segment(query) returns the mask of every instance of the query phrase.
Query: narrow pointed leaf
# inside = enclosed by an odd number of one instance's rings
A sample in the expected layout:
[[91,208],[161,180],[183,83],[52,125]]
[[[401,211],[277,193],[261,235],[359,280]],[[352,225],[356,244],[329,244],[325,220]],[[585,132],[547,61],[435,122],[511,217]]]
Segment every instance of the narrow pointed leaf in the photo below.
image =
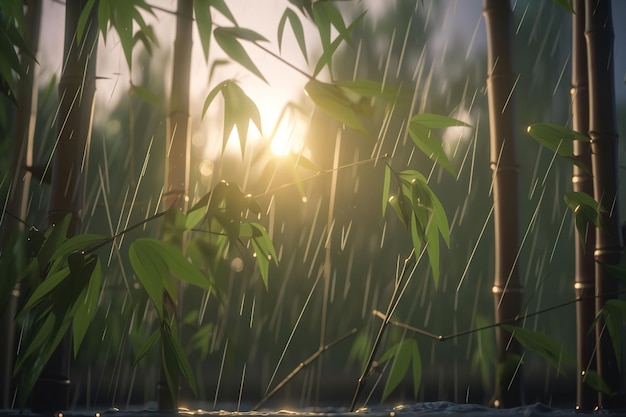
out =
[[414,116],[409,126],[409,133],[413,141],[418,148],[431,159],[439,164],[451,174],[455,176],[455,172],[442,146],[441,140],[434,135],[431,128],[430,128],[418,121],[416,121]]
[[210,0],[210,2],[211,6],[217,10],[224,16],[233,24],[237,27],[237,23],[234,17],[224,0]]
[[527,350],[538,354],[557,370],[558,373],[565,375],[564,368],[575,367],[575,359],[569,353],[565,351],[563,346],[549,335],[539,332],[523,328],[507,325],[503,325],[504,328],[513,334],[514,338]]
[[286,8],[279,22],[277,38],[278,38],[279,52],[281,49],[284,30],[286,22],[289,21],[291,27],[299,47],[306,62],[308,63],[308,54],[307,54],[305,38],[303,27],[297,14],[290,9]]
[[305,89],[307,93],[318,107],[332,117],[349,127],[367,135],[365,128],[354,110],[353,103],[349,100],[338,86],[313,80],[306,84]]
[[144,243],[147,239],[138,239],[130,245],[128,253],[130,262],[133,269],[155,307],[160,318],[163,317],[163,293],[164,289],[163,282],[165,279],[169,279],[169,272],[166,263],[152,250]]
[[197,27],[206,63],[209,59],[209,49],[212,32],[212,18],[210,8],[211,0],[193,0],[194,13]]
[[254,74],[267,83],[267,81],[238,40],[236,36],[234,36],[233,31],[228,28],[218,28],[214,30],[214,37],[218,44],[227,55]]
[[385,353],[379,362],[385,362],[382,360],[388,358],[391,352],[393,360],[387,381],[383,393],[383,401],[390,395],[401,382],[409,368],[412,356],[411,340],[409,339],[403,341],[392,347]]
[[95,266],[89,279],[88,285],[83,294],[84,299],[79,301],[78,307],[73,322],[73,337],[74,357],[76,357],[90,323],[94,316],[98,305],[98,301],[100,293],[101,277],[101,267],[99,259],[96,258]]
[[550,150],[567,159],[582,169],[588,172],[588,168],[574,156],[573,149],[573,140],[578,140],[587,142],[591,141],[588,137],[565,127],[553,124],[542,123],[530,125],[527,130],[531,137]]

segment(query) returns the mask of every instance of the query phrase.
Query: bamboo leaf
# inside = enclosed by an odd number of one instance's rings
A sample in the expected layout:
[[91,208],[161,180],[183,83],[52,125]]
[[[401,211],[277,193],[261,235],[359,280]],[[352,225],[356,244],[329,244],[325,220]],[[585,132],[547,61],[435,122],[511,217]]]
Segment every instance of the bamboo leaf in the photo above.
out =
[[590,370],[585,370],[584,373],[583,382],[593,389],[594,391],[603,393],[610,396],[614,396],[615,394],[610,388],[606,382],[602,379],[596,371]]
[[575,217],[575,222],[576,228],[584,248],[584,243],[586,240],[587,229],[589,224],[594,224],[596,228],[604,229],[599,212],[606,212],[606,210],[588,194],[583,192],[566,192],[563,199],[573,212]]
[[81,234],[74,236],[64,242],[56,249],[50,260],[54,260],[72,253],[84,251],[92,247],[100,244],[107,240],[107,236],[95,234]]
[[[187,382],[195,395],[197,396],[197,387],[191,366],[176,336],[170,330],[169,326],[162,326],[162,333],[163,349],[168,362],[174,360],[176,365],[169,363],[167,369],[171,371],[175,369],[177,371],[171,373],[176,375],[180,372]],[[171,378],[176,383],[170,386],[170,391],[174,390],[178,391],[178,378]]]
[[206,63],[208,62],[209,56],[209,49],[212,31],[212,18],[210,8],[211,0],[193,0],[194,13],[197,27]]
[[551,337],[544,333],[523,328],[503,324],[503,328],[512,333],[515,339],[527,350],[538,354],[557,370],[559,374],[565,375],[564,368],[575,366],[575,360],[570,354],[566,352],[561,344]]
[[49,294],[63,282],[70,274],[70,268],[68,266],[47,276],[34,291],[23,307],[19,314],[20,316],[29,311],[38,304]]
[[100,293],[101,277],[101,267],[99,259],[95,258],[94,267],[90,276],[88,285],[86,289],[82,294],[83,301],[79,299],[79,303],[73,321],[73,337],[74,357],[76,358],[78,351],[86,333],[90,323],[94,316],[98,305],[98,301]]
[[233,15],[224,0],[210,0],[210,2],[211,6],[217,10],[230,21],[233,25],[237,26],[237,23]]
[[575,13],[574,9],[572,5],[572,0],[553,0],[555,3],[569,12],[573,14]]
[[266,290],[268,289],[268,284],[269,266],[271,260],[277,265],[278,261],[274,246],[265,228],[261,225],[257,223],[248,223],[252,229],[252,236],[251,238],[256,257],[258,267]]
[[472,127],[472,126],[460,120],[449,117],[436,114],[426,113],[422,113],[416,115],[412,117],[411,122],[418,123],[425,127],[429,129],[443,128],[459,126],[466,127]]
[[355,112],[353,103],[349,100],[341,89],[336,85],[320,82],[315,80],[311,80],[306,84],[305,89],[307,93],[318,107],[332,117],[349,127],[367,135],[366,130]]
[[589,172],[587,167],[574,156],[573,149],[573,140],[578,140],[587,142],[591,141],[588,137],[565,127],[553,124],[542,123],[530,125],[527,129],[527,133],[541,144],[553,152],[565,158],[585,171]]
[[289,21],[291,27],[299,47],[306,62],[308,63],[308,54],[307,54],[305,38],[303,27],[297,14],[290,9],[286,8],[279,22],[277,38],[278,38],[279,51],[281,51],[283,35],[285,26],[287,21]]
[[180,371],[176,351],[174,344],[174,337],[172,336],[168,326],[164,323],[162,323],[160,332],[161,336],[161,345],[162,369],[165,374],[168,387],[174,404],[178,403],[179,379]]
[[[235,28],[216,28],[213,33],[218,44],[227,55],[254,74],[267,83],[267,81],[238,40],[236,35],[243,35],[242,29],[238,32],[234,30]],[[252,34],[253,32],[246,35],[255,38]]]
[[419,348],[416,341],[410,338],[411,344],[411,356],[413,376],[414,398],[417,398],[422,378],[422,363]]
[[250,29],[239,27],[221,27],[217,29],[219,29],[220,33],[229,35],[235,38],[246,40],[251,42],[255,42],[260,41],[267,42],[268,40],[263,36],[257,32]]
[[164,280],[169,279],[168,273],[169,273],[166,263],[145,244],[146,238],[137,240],[130,245],[128,252],[130,262],[133,269],[155,307],[160,318],[163,318],[163,302]]
[[155,329],[145,341],[137,352],[134,359],[134,365],[136,365],[150,350],[156,343],[159,339],[160,333],[159,329]]
[[609,333],[617,361],[617,365],[621,373],[622,365],[622,328],[623,324],[626,319],[626,301],[617,299],[612,299],[607,301],[606,301],[600,313],[604,319],[604,322]]
[[409,368],[413,354],[413,346],[416,342],[412,339],[406,339],[393,346],[380,358],[379,363],[383,363],[389,360],[393,357],[393,360],[387,381],[383,392],[382,401],[384,401],[395,389],[401,382]]
[[441,140],[432,133],[433,128],[428,126],[434,125],[438,127],[440,126],[435,123],[430,124],[431,120],[427,119],[425,125],[419,118],[416,119],[419,115],[412,117],[409,127],[409,133],[416,146],[434,162],[438,163],[452,175],[454,176],[455,172],[442,146]]
[[83,9],[79,18],[76,29],[76,37],[79,42],[81,41],[84,33],[85,27],[90,15],[94,5],[95,5],[95,0],[88,0]]
[[245,148],[249,124],[251,120],[260,132],[262,132],[260,113],[256,105],[237,84],[231,81],[226,81],[226,84],[222,90],[222,94],[225,102],[224,119],[223,150],[225,148],[228,138],[234,126],[237,128],[241,150],[243,155]]
[[207,96],[203,105],[202,117],[203,119],[205,115],[208,108],[214,99],[222,90],[226,85],[226,82],[221,82],[211,90]]

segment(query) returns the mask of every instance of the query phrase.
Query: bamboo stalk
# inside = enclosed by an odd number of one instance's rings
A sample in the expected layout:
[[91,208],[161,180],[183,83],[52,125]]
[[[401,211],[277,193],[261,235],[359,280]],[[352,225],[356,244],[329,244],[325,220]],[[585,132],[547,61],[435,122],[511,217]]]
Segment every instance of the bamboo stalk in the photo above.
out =
[[[11,158],[11,166],[12,180],[6,210],[17,215],[21,219],[26,219],[28,199],[31,179],[31,175],[24,170],[22,166],[32,166],[33,154],[34,131],[37,112],[37,93],[36,62],[35,57],[38,51],[41,16],[41,0],[29,0],[25,16],[25,25],[24,40],[30,49],[30,54],[21,51],[21,63],[24,73],[19,80],[17,101],[18,105]],[[12,294],[5,312],[0,312],[0,359],[5,363],[0,373],[0,409],[7,409],[11,408],[12,399],[11,386],[14,353],[15,327],[13,318],[16,312],[19,287]],[[21,233],[24,229],[24,225],[16,219],[6,216],[1,232],[2,252],[10,250],[7,244],[14,233]]]
[[[584,382],[584,376],[587,371],[597,369],[592,360],[595,344],[595,336],[589,333],[595,316],[595,297],[589,297],[595,293],[595,264],[593,256],[593,252],[595,245],[595,236],[593,226],[589,225],[586,231],[586,238],[582,240],[579,234],[575,234],[575,254],[576,264],[574,288],[576,296],[580,301],[576,304],[577,360],[576,390],[577,394],[576,409],[591,410],[597,405],[597,393]],[[572,84],[571,92],[572,102],[573,129],[584,135],[588,135],[589,127],[589,91],[588,86],[586,46],[584,37],[585,21],[585,11],[584,0],[575,0],[573,4],[575,12],[572,16]],[[591,147],[589,143],[581,141],[574,141],[574,155],[588,169],[586,170],[574,165],[572,178],[573,190],[577,192],[585,192],[593,197],[593,179],[591,175]]]
[[[585,30],[589,87],[589,135],[591,139],[592,167],[594,182],[594,197],[607,211],[599,214],[604,228],[596,228],[595,265],[595,291],[598,296],[596,300],[596,315],[608,300],[615,297],[619,288],[617,280],[610,275],[603,264],[616,265],[621,263],[623,249],[617,197],[618,165],[617,156],[618,144],[613,61],[613,44],[614,36],[612,20],[611,4],[610,0],[585,0]],[[624,404],[624,394],[621,390],[623,375],[620,374],[616,356],[608,332],[603,331],[603,320],[596,325],[597,363],[598,373],[617,395],[612,397],[599,392],[598,406],[602,408],[613,408]]]
[[[488,73],[487,82],[489,107],[491,146],[491,168],[493,172],[493,184],[495,239],[495,272],[493,289],[495,308],[495,322],[502,322],[515,318],[519,313],[522,305],[523,291],[519,278],[518,266],[516,261],[519,248],[518,213],[518,166],[516,161],[515,146],[513,98],[516,79],[511,67],[511,28],[512,14],[509,1],[495,0],[485,0],[483,10],[486,23],[488,46]],[[521,377],[516,368],[521,350],[519,346],[511,337],[510,333],[501,328],[496,328],[497,354],[496,390],[492,404],[497,407],[511,407],[520,405],[523,401]]]
[[[188,201],[188,193],[190,154],[190,140],[191,120],[189,110],[189,99],[192,43],[193,17],[193,2],[185,0],[179,0],[177,4],[176,33],[174,44],[172,83],[169,108],[169,113],[166,120],[166,160],[163,205],[166,210],[171,209],[186,210]],[[160,410],[172,410],[177,408],[177,398],[173,398],[167,384],[165,375],[162,368],[157,395]],[[181,308],[179,300],[171,300],[168,295],[164,293],[164,303],[170,318],[179,315],[176,310]],[[170,237],[175,239],[174,244],[183,249],[182,236]]]
[[[53,224],[58,223],[67,215],[72,215],[68,235],[76,235],[80,230],[83,198],[84,168],[83,161],[87,161],[95,94],[97,39],[97,28],[95,16],[96,4],[88,21],[80,44],[76,36],[76,31],[81,13],[88,1],[84,0],[74,0],[66,5],[64,51],[64,65],[59,85],[60,100],[57,145],[53,156],[50,198],[48,209],[48,223]],[[42,373],[33,391],[33,402],[32,409],[40,411],[66,409],[68,405],[70,384],[69,369],[71,343],[69,332],[52,356]]]

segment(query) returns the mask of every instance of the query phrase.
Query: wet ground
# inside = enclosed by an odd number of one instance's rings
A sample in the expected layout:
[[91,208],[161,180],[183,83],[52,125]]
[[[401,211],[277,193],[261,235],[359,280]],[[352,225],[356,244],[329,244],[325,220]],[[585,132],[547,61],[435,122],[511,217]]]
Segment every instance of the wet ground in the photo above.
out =
[[[565,417],[598,416],[626,416],[626,410],[609,412],[604,410],[593,412],[583,412],[572,410],[554,409],[540,403],[508,409],[495,409],[480,405],[468,404],[458,404],[445,401],[441,402],[431,402],[397,406],[392,408],[366,408],[351,413],[344,409],[338,408],[332,408],[312,410],[301,410],[297,411],[285,410],[235,411],[230,410],[208,411],[201,409],[192,410],[182,409],[176,412],[157,411],[149,408],[140,408],[125,410],[120,410],[115,408],[99,410],[75,410],[62,413],[51,413],[49,417],[130,417],[219,416],[256,417],[262,416],[301,417],[405,417],[414,416],[433,417],[437,416],[448,417],[500,417],[548,417],[552,416]],[[21,415],[18,411],[4,410],[0,412],[0,417],[11,417],[20,415],[30,417],[47,415],[49,414],[35,414],[25,410]]]

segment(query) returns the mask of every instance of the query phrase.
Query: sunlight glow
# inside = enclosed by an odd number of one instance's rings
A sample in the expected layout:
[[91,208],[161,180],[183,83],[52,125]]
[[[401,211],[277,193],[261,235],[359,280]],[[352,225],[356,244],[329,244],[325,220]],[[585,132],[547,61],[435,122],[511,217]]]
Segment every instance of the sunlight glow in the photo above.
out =
[[270,148],[273,154],[277,156],[287,155],[291,153],[300,153],[304,145],[304,140],[306,129],[303,122],[296,116],[290,113],[289,115],[279,119],[272,135]]

